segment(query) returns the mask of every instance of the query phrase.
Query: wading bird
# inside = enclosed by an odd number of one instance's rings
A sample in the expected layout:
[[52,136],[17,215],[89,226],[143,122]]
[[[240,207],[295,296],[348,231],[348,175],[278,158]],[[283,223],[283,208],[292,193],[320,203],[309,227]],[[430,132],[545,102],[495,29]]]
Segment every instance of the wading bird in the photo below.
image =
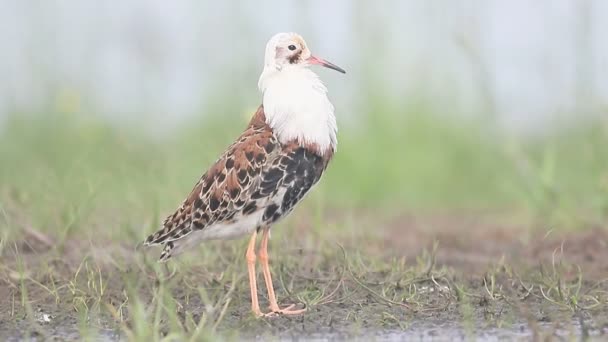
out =
[[[264,66],[258,85],[263,95],[263,102],[252,118],[246,129],[199,180],[192,191],[177,210],[164,221],[163,227],[145,240],[144,245],[164,245],[159,261],[164,261],[205,240],[235,238],[251,233],[246,254],[251,293],[252,311],[257,316],[269,316],[275,314],[299,314],[307,309],[293,309],[294,304],[282,309],[278,306],[273,287],[267,250],[270,226],[291,212],[304,196],[319,180],[336,150],[337,140],[337,126],[333,106],[327,96],[327,89],[316,74],[308,68],[312,65],[319,65],[345,73],[340,67],[312,55],[302,37],[294,33],[278,33],[266,45]],[[267,289],[271,312],[262,314],[258,302],[255,267],[256,257],[255,251],[256,237],[261,231],[262,237],[258,255]]]

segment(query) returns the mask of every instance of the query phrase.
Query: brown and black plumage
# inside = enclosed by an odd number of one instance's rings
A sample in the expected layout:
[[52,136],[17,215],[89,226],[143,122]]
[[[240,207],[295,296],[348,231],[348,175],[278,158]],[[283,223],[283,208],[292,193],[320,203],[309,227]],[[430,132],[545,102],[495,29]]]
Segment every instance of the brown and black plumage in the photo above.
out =
[[[296,140],[282,145],[266,122],[262,106],[261,105],[247,128],[239,137],[200,179],[189,195],[178,209],[164,220],[163,228],[148,237],[144,244],[149,245],[164,244],[164,248],[159,260],[165,261],[171,257],[174,252],[181,252],[180,246],[188,242],[189,235],[199,233],[204,241],[205,229],[211,227],[219,227],[208,235],[208,239],[238,237],[242,230],[249,231],[270,225],[289,213],[320,178],[334,152],[328,150],[322,156],[314,145],[300,145]],[[236,226],[250,216],[261,216],[257,226],[249,227],[240,227],[235,230],[226,227]]]
[[267,45],[264,69],[259,84],[264,94],[263,103],[255,113],[246,129],[238,138],[203,175],[178,209],[163,222],[162,228],[147,238],[143,245],[164,245],[159,261],[164,261],[205,240],[234,238],[252,233],[246,254],[247,258],[252,300],[252,310],[258,316],[264,315],[259,308],[255,270],[256,255],[254,251],[257,233],[262,230],[262,241],[258,256],[261,262],[270,302],[271,313],[298,314],[305,310],[293,310],[292,306],[282,309],[278,306],[272,285],[267,250],[269,228],[276,222],[290,213],[322,176],[336,149],[336,123],[332,106],[326,95],[327,90],[316,75],[307,68],[312,64],[319,64],[343,72],[339,67],[311,55],[303,39],[297,34],[288,33],[275,35]]

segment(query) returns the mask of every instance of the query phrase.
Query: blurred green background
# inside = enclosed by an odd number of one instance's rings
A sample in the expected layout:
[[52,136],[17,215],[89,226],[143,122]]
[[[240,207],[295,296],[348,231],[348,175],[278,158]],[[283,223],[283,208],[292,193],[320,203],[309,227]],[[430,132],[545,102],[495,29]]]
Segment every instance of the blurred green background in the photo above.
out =
[[202,173],[244,128],[261,99],[256,87],[266,40],[278,31],[296,31],[304,35],[313,52],[345,68],[346,75],[317,70],[328,85],[340,126],[338,152],[325,177],[304,205],[327,215],[335,212],[370,212],[382,217],[418,212],[493,213],[498,217],[550,227],[579,228],[602,224],[608,215],[608,142],[606,48],[600,35],[608,15],[608,6],[599,1],[541,1],[533,6],[525,2],[388,2],[381,5],[361,1],[311,2],[304,3],[271,1],[267,4],[132,1],[120,4],[68,1],[56,4],[24,1],[9,4],[0,16],[12,28],[0,34],[3,49],[0,103],[0,207],[7,234],[17,233],[24,224],[62,236],[83,229],[110,236],[123,230],[139,241],[179,204]]

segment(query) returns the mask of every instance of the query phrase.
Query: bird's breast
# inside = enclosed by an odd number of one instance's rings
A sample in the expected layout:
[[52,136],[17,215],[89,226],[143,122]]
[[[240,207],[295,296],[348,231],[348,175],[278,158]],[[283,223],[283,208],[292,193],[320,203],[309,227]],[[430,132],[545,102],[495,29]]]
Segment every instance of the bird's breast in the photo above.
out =
[[263,104],[267,123],[276,135],[281,143],[286,144],[296,138],[303,144],[318,144],[323,151],[330,146],[335,150],[337,142],[336,136],[337,130],[334,108],[327,96],[327,89],[313,72],[307,69],[303,69],[277,74],[270,78],[264,90]]

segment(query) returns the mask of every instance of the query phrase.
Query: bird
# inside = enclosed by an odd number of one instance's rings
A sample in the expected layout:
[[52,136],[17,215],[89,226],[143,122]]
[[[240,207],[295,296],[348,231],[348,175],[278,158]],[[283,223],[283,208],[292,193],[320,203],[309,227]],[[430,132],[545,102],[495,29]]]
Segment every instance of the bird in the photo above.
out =
[[[252,313],[259,318],[277,315],[296,315],[305,312],[306,308],[294,310],[295,304],[280,308],[274,292],[269,263],[268,246],[270,227],[288,215],[320,179],[337,149],[337,124],[333,106],[327,95],[328,90],[319,77],[310,67],[316,64],[346,74],[345,70],[312,54],[303,38],[297,33],[277,33],[266,44],[263,70],[258,82],[258,87],[262,94],[262,102],[244,131],[200,178],[190,193],[174,213],[165,219],[160,229],[146,238],[143,244],[147,246],[160,245],[164,246],[158,262],[164,262],[176,255],[207,240],[222,239],[233,239],[250,235],[245,255],[249,278]],[[259,258],[267,290],[270,312],[262,313],[258,300],[255,264]],[[257,256],[255,252],[257,237],[260,232],[262,236]]]

